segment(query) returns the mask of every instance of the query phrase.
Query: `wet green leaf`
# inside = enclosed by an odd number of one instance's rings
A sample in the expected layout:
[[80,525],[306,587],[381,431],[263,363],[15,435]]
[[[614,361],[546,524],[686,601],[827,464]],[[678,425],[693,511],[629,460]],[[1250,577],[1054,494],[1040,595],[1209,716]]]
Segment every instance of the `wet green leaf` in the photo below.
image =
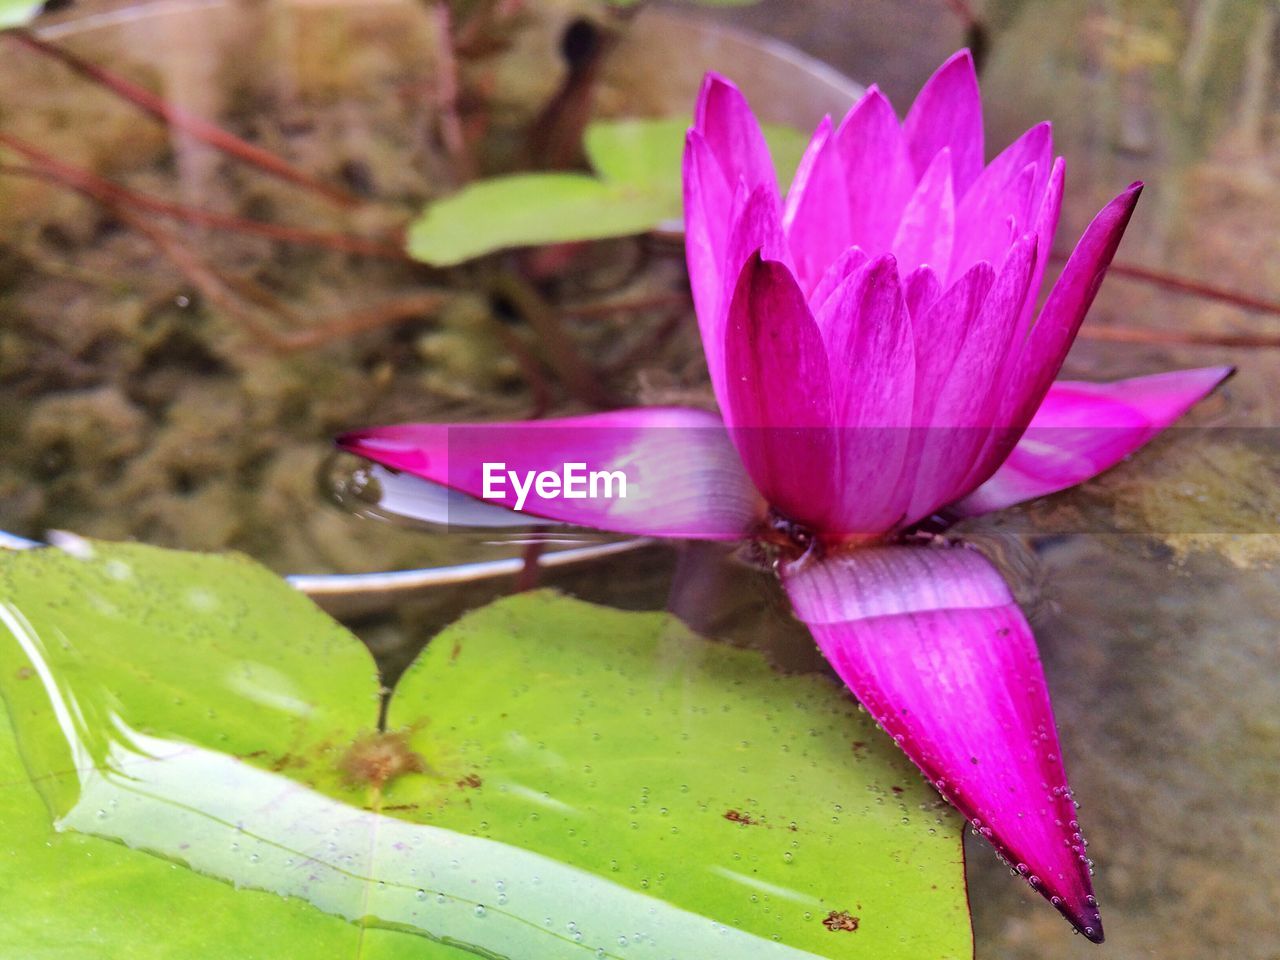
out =
[[[681,216],[681,158],[688,119],[631,120],[591,123],[584,136],[584,149],[596,174],[548,173],[519,174],[479,181],[432,204],[408,229],[407,248],[413,257],[438,266],[453,265],[500,249],[617,237],[641,233],[669,222],[677,224]],[[765,132],[783,183],[789,181],[805,148],[806,138],[791,128],[767,126]]]
[[[93,544],[90,557],[48,549],[0,557],[0,764],[0,881],[7,894],[0,925],[0,956],[175,958],[212,955],[232,957],[510,958],[668,958],[962,957],[970,952],[958,821],[835,685],[820,677],[779,677],[755,654],[700,640],[667,615],[615,612],[544,592],[513,597],[469,615],[434,640],[390,698],[388,735],[374,733],[378,688],[369,657],[357,640],[266,571],[244,560],[169,552],[141,546]],[[858,918],[856,930],[830,930],[845,914]]]
[[0,0],[0,30],[24,25],[30,22],[42,8],[43,2],[32,3],[27,0]]

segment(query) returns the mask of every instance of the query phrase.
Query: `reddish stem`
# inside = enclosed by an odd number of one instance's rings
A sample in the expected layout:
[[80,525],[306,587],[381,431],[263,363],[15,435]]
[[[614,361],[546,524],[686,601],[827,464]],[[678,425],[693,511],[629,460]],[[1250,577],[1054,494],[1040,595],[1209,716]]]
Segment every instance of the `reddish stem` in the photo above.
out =
[[1113,262],[1108,270],[1115,275],[1229,304],[1249,310],[1280,316],[1280,302],[1233,291],[1198,281],[1187,279],[1177,275],[1136,265]]
[[607,317],[623,313],[657,309],[673,309],[692,306],[691,295],[687,292],[666,292],[631,299],[563,306],[560,311],[562,315],[583,318]]
[[137,192],[84,169],[65,163],[25,141],[0,130],[0,142],[37,165],[36,169],[2,168],[7,173],[39,176],[77,191],[99,201],[125,204],[135,209],[146,211],[203,227],[228,230],[278,241],[326,248],[341,252],[406,261],[410,259],[403,249],[396,245],[342,233],[315,230],[267,223],[179,204]]
[[235,287],[248,283],[227,278],[204,262],[175,235],[119,203],[104,201],[104,205],[123,222],[145,235],[207,300],[224,311],[253,334],[278,351],[286,352],[311,348],[435,311],[447,300],[449,294],[439,291],[423,291],[340,316],[309,328],[285,332],[277,331],[263,321],[242,299]]
[[546,546],[540,541],[535,540],[526,544],[522,552],[523,565],[520,573],[517,575],[514,592],[526,592],[537,588],[540,577],[540,567],[539,560]]
[[1163,345],[1168,344],[1179,344],[1244,348],[1280,348],[1280,335],[1242,334],[1222,334],[1199,331],[1176,331],[1124,326],[1083,326],[1078,334],[1079,339],[1096,341]]
[[269,151],[249,143],[209,121],[185,111],[125,77],[91,63],[59,47],[45,41],[27,29],[11,29],[1,34],[28,48],[60,62],[75,72],[128,101],[164,123],[218,150],[254,166],[276,177],[306,188],[335,204],[349,208],[361,205],[363,201],[351,193],[323,182]]
[[439,114],[438,128],[441,141],[453,164],[456,178],[462,183],[473,178],[473,169],[458,109],[460,90],[458,65],[454,47],[453,23],[448,5],[441,0],[436,0],[428,11],[435,21],[435,28],[438,39],[434,97]]

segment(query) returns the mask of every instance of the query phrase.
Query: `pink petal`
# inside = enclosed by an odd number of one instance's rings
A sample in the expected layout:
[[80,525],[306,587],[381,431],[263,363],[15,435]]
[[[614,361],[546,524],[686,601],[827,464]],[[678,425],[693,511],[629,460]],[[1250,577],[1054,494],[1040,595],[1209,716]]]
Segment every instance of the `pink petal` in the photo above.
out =
[[[928,265],[924,265],[904,276],[902,283],[904,297],[914,328],[916,319],[923,316],[943,292],[941,283],[935,270]],[[917,348],[917,359],[920,359],[922,346],[918,328],[916,328]]]
[[1142,187],[1142,183],[1135,183],[1109,203],[1093,220],[1073,251],[1028,336],[1018,366],[1019,377],[1011,391],[1026,419],[1019,416],[1011,422],[1016,425],[1027,422],[1057,374],[1085,316],[1095,297],[1131,217]]
[[1013,247],[997,275],[984,263],[979,263],[928,312],[917,334],[917,350],[931,361],[927,367],[917,362],[917,423],[926,428],[915,435],[921,447],[912,469],[916,487],[904,522],[913,522],[927,516],[968,490],[962,485],[987,442],[993,418],[1003,398],[998,378],[1010,349],[1038,255],[1035,234],[1027,234]]
[[831,428],[832,402],[827,355],[822,338],[792,273],[783,265],[754,254],[747,263],[734,294],[725,331],[725,368],[729,403],[724,416],[746,469],[768,502],[793,521],[810,524],[822,523],[822,509],[834,500],[833,469],[836,459],[835,434]]
[[956,217],[956,235],[952,268],[953,275],[959,275],[975,263],[984,260],[994,265],[1002,262],[1009,245],[1029,228],[1039,210],[1051,168],[1052,133],[1050,123],[1041,123],[1029,130],[988,165],[958,205]]
[[905,121],[903,128],[911,160],[918,177],[922,177],[935,156],[944,148],[951,148],[956,196],[962,198],[981,172],[984,164],[984,143],[982,110],[979,87],[972,58],[968,50],[961,50],[948,59],[933,75],[918,95]]
[[690,283],[704,347],[716,349],[715,363],[709,351],[708,362],[715,369],[719,368],[720,327],[718,322],[725,283],[724,274],[729,232],[734,205],[734,195],[703,137],[695,129],[687,133],[683,165],[683,176],[686,256]]
[[911,166],[902,129],[890,103],[874,85],[846,116],[834,136],[847,187],[849,235],[846,244],[859,246],[875,255],[890,250],[903,210],[915,187],[916,177]]
[[626,497],[605,496],[602,482],[595,496],[567,499],[535,485],[529,489],[521,513],[567,523],[630,534],[735,541],[752,529],[764,510],[718,417],[700,410],[654,407],[540,421],[475,424],[403,424],[356,431],[337,438],[342,449],[475,497],[514,509],[518,498],[510,479],[490,490],[495,496],[485,498],[485,464],[506,464],[502,471],[516,471],[523,486],[529,471],[563,473],[566,464],[584,464],[584,471],[622,471],[626,479]]
[[869,260],[868,255],[859,247],[850,247],[841,254],[826,270],[817,284],[808,295],[808,301],[811,311],[816,314],[834,291],[840,287],[846,280],[861,269]]
[[733,83],[716,73],[707,73],[696,104],[694,129],[702,135],[721,168],[726,182],[734,186],[740,179],[745,181],[749,191],[770,184],[777,193],[778,184],[769,150],[759,125],[745,97]]
[[[1099,288],[1134,209],[1143,184],[1135,183],[1114,199],[1094,218],[1075,248],[1020,349],[1011,350],[1001,377],[1005,398],[993,421],[994,430],[962,487],[972,491],[986,481],[1009,456],[1060,369],[1080,325]],[[1037,228],[1043,237],[1049,220],[1056,221],[1060,203],[1061,163],[1055,166]],[[1031,304],[1024,304],[1023,317],[1030,315]]]
[[933,266],[945,287],[951,259],[956,226],[955,198],[953,189],[950,148],[944,148],[935,156],[904,209],[892,246],[892,250],[904,275],[923,265]]
[[890,546],[861,549],[817,559],[808,557],[782,567],[781,575],[797,616],[808,625],[821,650],[845,683],[932,783],[994,845],[998,852],[1090,939],[1101,943],[1103,932],[1064,767],[1047,688],[1031,630],[997,571],[979,554],[969,549]]
[[783,220],[802,290],[812,291],[829,267],[850,245],[849,203],[846,173],[840,151],[832,136],[830,117],[826,117],[818,127],[800,164],[787,195]]
[[1038,237],[1038,249],[1042,252],[1033,274],[1028,295],[1019,324],[1019,340],[1023,338],[1030,327],[1038,301],[1042,283],[1060,216],[1065,182],[1065,161],[1060,157],[1053,162],[1033,227]]
[[781,224],[780,199],[775,189],[766,185],[748,193],[745,182],[740,181],[734,199],[719,279],[722,284],[717,300],[718,308],[714,315],[706,315],[699,309],[700,332],[714,391],[722,413],[727,417],[730,404],[724,367],[725,326],[733,295],[745,265],[754,254],[759,253],[763,258],[789,265],[790,255]]
[[833,416],[839,428],[840,456],[838,512],[818,532],[838,536],[877,534],[892,528],[901,518],[909,491],[899,480],[909,445],[915,383],[915,345],[894,257],[885,255],[865,265],[827,298],[816,317],[830,360]]
[[1053,493],[1086,481],[1120,462],[1172,423],[1215,388],[1233,371],[1231,367],[1211,367],[1165,373],[1108,383],[1056,382],[1049,390],[1041,406],[1012,453],[989,480],[953,508],[958,515],[969,516],[997,510],[1016,503]]

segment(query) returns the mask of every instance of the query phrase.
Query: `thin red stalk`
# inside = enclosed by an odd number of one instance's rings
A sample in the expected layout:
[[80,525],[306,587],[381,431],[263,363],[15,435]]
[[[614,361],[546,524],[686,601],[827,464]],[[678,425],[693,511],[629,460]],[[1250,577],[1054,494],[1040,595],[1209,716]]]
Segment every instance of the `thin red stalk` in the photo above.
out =
[[434,311],[449,297],[442,291],[424,291],[341,316],[310,328],[283,333],[262,322],[256,313],[245,304],[236,291],[237,282],[224,277],[194,254],[178,237],[118,203],[105,202],[105,206],[123,222],[145,235],[177,268],[205,299],[224,311],[248,330],[278,351],[293,351],[311,348]]
[[491,289],[510,303],[538,337],[540,347],[550,366],[573,395],[591,405],[601,407],[617,406],[617,399],[600,380],[597,372],[582,355],[561,324],[559,315],[553,307],[544,300],[534,287],[514,272],[502,270],[493,277]]
[[472,165],[458,109],[458,102],[460,89],[457,59],[455,55],[452,19],[448,5],[442,0],[436,0],[431,7],[430,12],[435,21],[437,37],[437,61],[434,97],[439,114],[438,126],[442,143],[451,159],[459,182],[466,182],[472,178]]
[[540,419],[545,416],[552,403],[552,393],[540,363],[515,332],[494,321],[495,333],[498,339],[516,360],[532,396],[532,406],[526,419]]
[[1162,271],[1136,265],[1113,262],[1108,271],[1115,275],[1151,284],[1168,289],[1226,303],[1249,310],[1280,316],[1280,302],[1230,290]]
[[253,333],[277,348],[283,347],[283,337],[268,326],[233,293],[229,283],[198,257],[176,236],[121,205],[108,203],[108,207],[116,217],[148,238],[175,266],[206,300],[220,308]]
[[[227,230],[294,244],[321,247],[343,252],[389,259],[409,260],[408,255],[397,245],[337,232],[320,231],[263,222],[188,206],[143,194],[101,177],[87,170],[65,163],[21,139],[0,131],[0,142],[39,166],[26,172],[65,186],[104,202],[118,203],[203,227]],[[22,169],[10,168],[5,172],[22,174]]]
[[537,588],[540,577],[540,569],[539,560],[546,547],[541,541],[535,540],[526,544],[522,552],[523,566],[516,579],[514,593],[526,592]]
[[361,205],[364,201],[345,190],[325,183],[273,153],[249,143],[211,122],[181,109],[141,86],[120,75],[91,63],[59,47],[45,41],[27,29],[4,30],[3,35],[32,50],[57,60],[75,72],[128,101],[164,123],[214,148],[279,178],[306,188],[335,204],[349,208]]
[[307,349],[436,312],[450,297],[449,293],[432,290],[403,296],[326,321],[315,327],[279,335],[282,350],[291,351]]
[[[1204,282],[1191,279],[1172,273],[1138,265],[1113,261],[1108,268],[1109,273],[1116,276],[1150,284],[1164,289],[1225,303],[1248,310],[1280,316],[1280,301],[1238,292]],[[1053,260],[1063,263],[1068,257],[1064,254],[1056,251],[1051,254]]]
[[622,300],[608,301],[577,305],[569,305],[561,308],[561,313],[566,316],[581,318],[605,317],[623,313],[646,310],[685,307],[692,305],[691,295],[686,292],[669,292]]
[[978,17],[966,0],[946,0],[947,5],[958,18],[968,27],[978,22]]
[[1200,331],[1159,330],[1147,328],[1108,325],[1108,326],[1083,326],[1078,334],[1079,339],[1108,342],[1151,344],[1179,344],[1244,348],[1280,348],[1280,335],[1242,334],[1222,334]]

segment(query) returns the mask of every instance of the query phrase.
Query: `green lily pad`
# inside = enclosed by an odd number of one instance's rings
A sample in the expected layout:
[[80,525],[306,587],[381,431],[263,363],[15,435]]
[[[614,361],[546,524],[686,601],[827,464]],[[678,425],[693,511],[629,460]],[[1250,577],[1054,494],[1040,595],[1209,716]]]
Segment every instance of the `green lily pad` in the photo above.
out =
[[963,957],[971,954],[958,820],[835,685],[821,677],[779,677],[756,654],[703,641],[667,615],[623,613],[544,592],[513,597],[471,614],[437,637],[401,681],[389,703],[386,733],[377,733],[378,686],[371,661],[360,642],[267,571],[245,560],[94,543],[75,555],[48,548],[0,558],[0,823],[0,880],[7,898],[0,920],[0,956],[183,958],[191,956],[460,959],[469,957],[696,960],[723,958]]
[[[681,218],[681,159],[688,119],[630,120],[591,123],[584,134],[584,148],[595,173],[537,173],[512,175],[479,181],[429,205],[423,215],[409,225],[406,248],[413,257],[437,266],[447,266],[506,248],[611,238],[641,233]],[[783,183],[790,182],[808,140],[801,133],[786,127],[765,126],[765,134]]]
[[43,3],[39,2],[32,3],[27,0],[0,0],[0,30],[21,26],[30,22],[41,10]]

